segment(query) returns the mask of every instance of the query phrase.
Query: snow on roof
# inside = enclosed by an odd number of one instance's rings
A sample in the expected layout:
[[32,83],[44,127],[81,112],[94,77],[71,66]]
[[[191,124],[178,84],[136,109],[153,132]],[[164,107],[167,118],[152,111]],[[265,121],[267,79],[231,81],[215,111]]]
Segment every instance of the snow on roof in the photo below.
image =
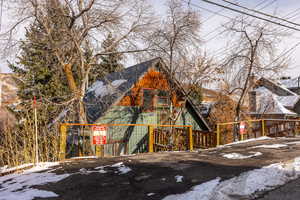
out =
[[87,112],[87,117],[89,122],[95,122],[100,117],[113,105],[128,91],[133,87],[133,86],[140,78],[144,74],[152,67],[161,60],[157,58],[127,68],[119,72],[116,72],[109,74],[102,79],[97,81],[88,89],[84,98],[84,102],[86,106]]
[[300,77],[295,77],[297,78],[290,79],[280,80],[280,83],[286,87],[289,88],[295,88],[300,86]]
[[298,95],[294,95],[292,96],[276,96],[277,100],[284,106],[287,107],[291,107],[292,109],[299,100],[299,96]]
[[256,113],[261,114],[280,114],[293,115],[297,115],[297,114],[287,109],[286,107],[293,107],[295,103],[299,100],[299,96],[295,95],[296,96],[278,96],[266,88],[264,87],[260,87],[254,90],[257,92],[257,108]]
[[97,81],[89,88],[88,92],[94,91],[95,93],[95,97],[99,97],[99,96],[103,97],[107,95],[111,95],[116,92],[117,92],[117,88],[124,83],[128,81],[124,79],[118,79],[120,80],[115,80],[110,83],[104,84],[104,82],[102,81]]
[[[95,82],[87,91],[83,99],[85,105],[88,122],[93,123],[101,117],[108,111],[110,107],[114,105],[128,92],[129,92],[136,82],[140,80],[147,71],[153,67],[168,73],[168,70],[165,65],[161,64],[163,63],[161,58],[157,58],[129,67],[119,72],[115,72],[107,75],[102,79]],[[210,130],[210,128],[200,113],[198,109],[189,97],[187,101],[187,106],[190,106],[196,113],[199,118],[200,126],[202,128],[205,130]],[[180,83],[175,78],[171,80],[183,93],[185,92]]]
[[292,95],[297,95],[297,94],[288,89],[286,86],[278,82],[273,81],[269,79],[263,78],[261,79],[263,79],[270,82],[271,83],[279,89],[283,90],[289,94]]

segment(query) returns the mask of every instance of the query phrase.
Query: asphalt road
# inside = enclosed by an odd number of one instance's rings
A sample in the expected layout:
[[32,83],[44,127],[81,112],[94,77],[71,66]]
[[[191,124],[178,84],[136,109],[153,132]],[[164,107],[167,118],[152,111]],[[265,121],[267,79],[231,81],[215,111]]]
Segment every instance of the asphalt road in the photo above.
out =
[[[67,173],[73,174],[62,181],[35,187],[55,192],[59,197],[45,199],[82,200],[96,199],[115,200],[120,199],[124,200],[141,199],[161,199],[168,195],[182,193],[189,190],[194,186],[219,177],[224,180],[237,176],[244,172],[274,163],[282,162],[291,160],[296,157],[300,156],[300,144],[289,144],[285,147],[274,149],[258,148],[252,149],[253,146],[265,144],[284,144],[295,141],[300,141],[300,138],[283,138],[277,139],[258,141],[230,146],[223,148],[218,148],[196,152],[167,152],[146,154],[142,154],[131,156],[108,158],[72,160],[62,163],[54,173],[60,174]],[[284,186],[265,195],[262,199],[294,199],[295,195],[300,197],[300,183],[299,179]],[[94,173],[84,174],[78,173],[83,167],[87,170],[93,170],[97,167],[115,164],[118,162],[123,162],[125,166],[131,168],[131,171],[125,174],[121,174],[117,173],[115,168],[107,166],[105,169],[108,173]],[[228,159],[223,157],[224,154],[233,153],[240,153],[248,156],[250,151],[259,151],[263,155],[241,160]],[[182,182],[177,182],[175,176],[183,176]],[[283,193],[289,193],[285,197]]]

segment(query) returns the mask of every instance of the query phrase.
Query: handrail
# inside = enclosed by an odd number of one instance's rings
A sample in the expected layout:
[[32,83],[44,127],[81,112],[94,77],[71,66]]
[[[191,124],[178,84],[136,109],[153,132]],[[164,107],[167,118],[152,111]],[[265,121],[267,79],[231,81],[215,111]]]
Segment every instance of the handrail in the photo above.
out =
[[193,126],[191,125],[168,125],[152,124],[89,124],[73,123],[62,123],[61,126],[101,126],[99,125],[108,126],[144,126],[161,127],[184,127],[188,128]]

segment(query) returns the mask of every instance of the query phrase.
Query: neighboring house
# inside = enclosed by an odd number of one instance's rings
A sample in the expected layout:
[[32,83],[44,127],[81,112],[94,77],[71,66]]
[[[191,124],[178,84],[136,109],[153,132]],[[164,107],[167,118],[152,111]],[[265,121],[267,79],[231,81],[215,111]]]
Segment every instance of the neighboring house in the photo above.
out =
[[249,105],[250,115],[255,118],[273,118],[278,119],[297,118],[300,114],[300,99],[299,95],[295,92],[299,91],[298,82],[292,79],[290,80],[282,80],[281,82],[277,82],[264,78],[260,78],[255,84],[255,86],[253,90],[249,92]]
[[19,101],[17,95],[17,87],[13,77],[14,75],[10,73],[0,73],[0,132],[6,125],[10,125],[12,126],[15,121],[14,116],[7,110],[6,106],[11,105],[17,104]]
[[[95,82],[88,90],[84,98],[84,102],[86,107],[87,119],[89,123],[106,124],[167,124],[192,125],[194,130],[210,131],[209,127],[197,108],[188,98],[186,101],[186,95],[184,90],[179,82],[173,78],[171,81],[168,69],[159,57],[158,58],[129,67],[119,72],[111,73],[102,79]],[[148,131],[146,126],[116,126],[114,127],[109,127],[110,136],[113,141],[123,141],[128,143],[128,153],[132,153],[141,152],[141,146],[145,146],[145,142],[148,138]]]
[[17,103],[18,102],[17,91],[17,87],[12,73],[0,73],[0,106],[5,106],[11,104]]

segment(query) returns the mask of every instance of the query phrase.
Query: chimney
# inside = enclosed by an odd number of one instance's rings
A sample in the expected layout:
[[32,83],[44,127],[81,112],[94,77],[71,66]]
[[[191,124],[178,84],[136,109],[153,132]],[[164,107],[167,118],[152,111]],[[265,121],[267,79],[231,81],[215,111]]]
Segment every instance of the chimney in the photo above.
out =
[[256,91],[252,91],[254,90],[248,92],[249,100],[249,111],[252,112],[256,112]]

